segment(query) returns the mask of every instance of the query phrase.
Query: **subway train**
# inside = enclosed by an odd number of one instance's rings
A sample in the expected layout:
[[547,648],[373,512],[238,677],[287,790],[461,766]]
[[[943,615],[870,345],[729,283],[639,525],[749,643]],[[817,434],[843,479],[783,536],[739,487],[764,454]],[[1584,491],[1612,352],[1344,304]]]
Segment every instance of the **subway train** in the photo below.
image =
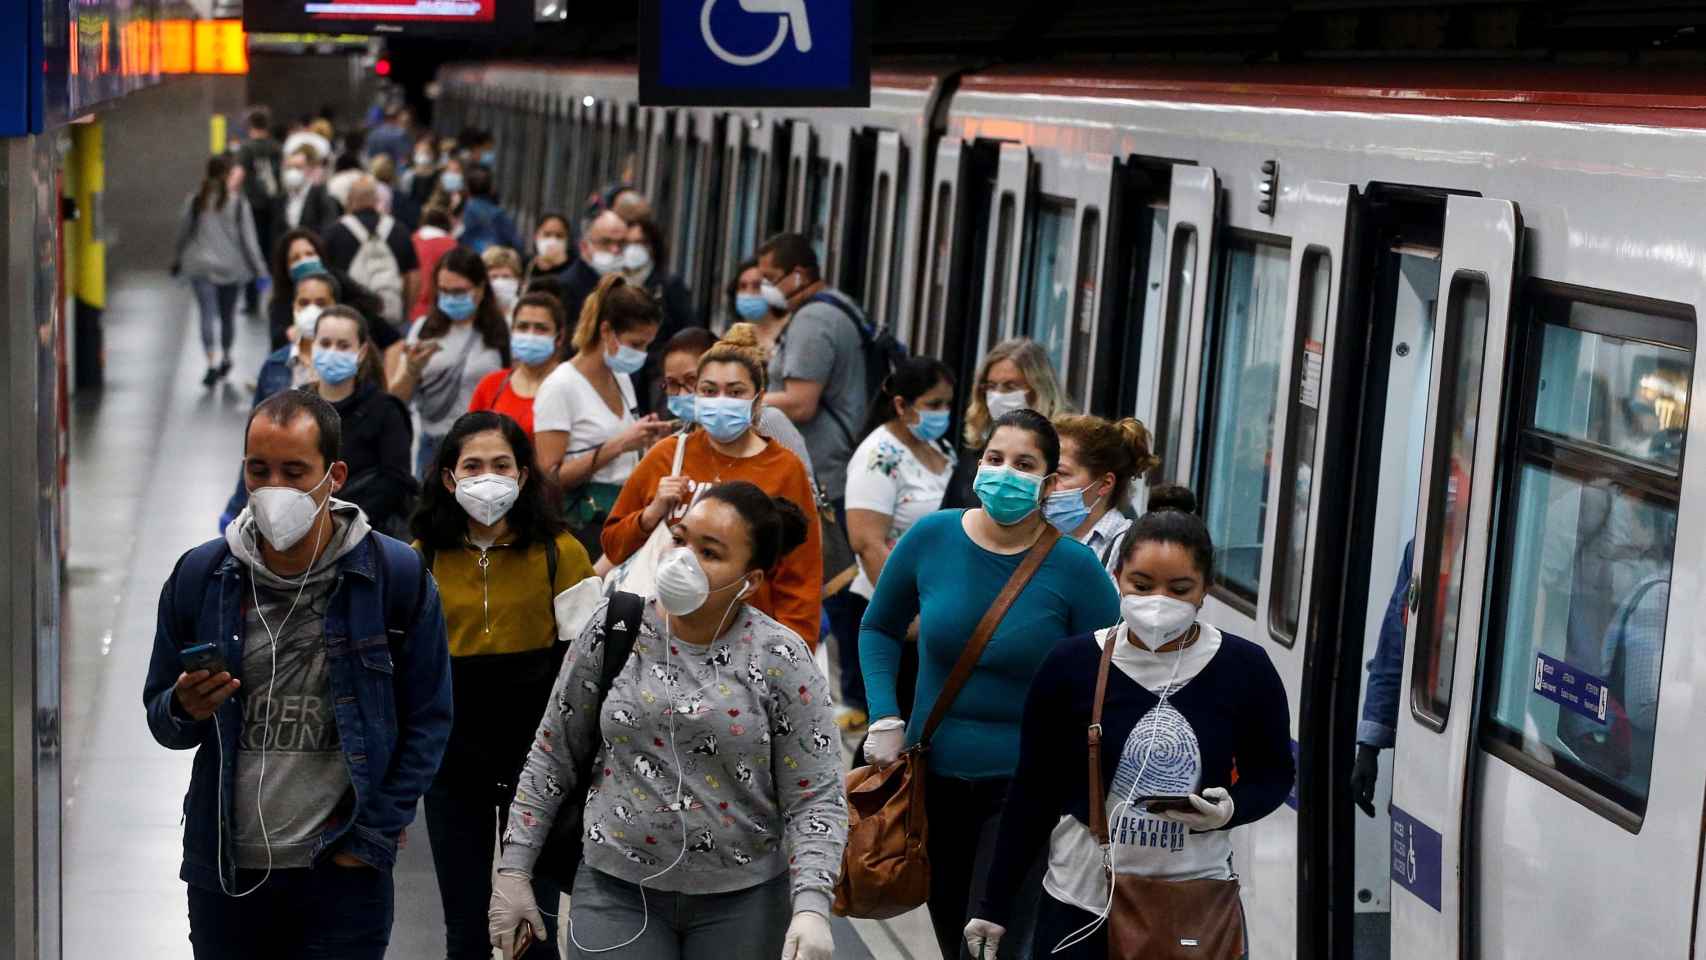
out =
[[[651,196],[702,316],[721,327],[732,268],[769,232],[792,228],[813,238],[827,277],[915,350],[948,360],[966,392],[980,356],[1000,338],[1027,335],[1046,346],[1074,406],[1151,424],[1164,462],[1151,478],[1192,486],[1218,546],[1205,620],[1264,645],[1288,690],[1299,779],[1286,806],[1234,836],[1253,957],[1693,957],[1700,926],[1706,758],[1690,732],[1706,730],[1706,646],[1687,640],[1706,619],[1703,542],[1675,535],[1702,526],[1706,466],[1687,471],[1697,314],[1706,286],[1706,100],[1694,75],[1506,64],[877,66],[868,109],[669,109],[641,106],[633,66],[464,63],[441,69],[438,126],[493,128],[500,144],[498,184],[524,231],[546,210],[576,211],[603,185],[627,180]],[[1396,748],[1383,754],[1375,818],[1356,812],[1349,787],[1366,678],[1384,624],[1403,649],[1395,696]]]

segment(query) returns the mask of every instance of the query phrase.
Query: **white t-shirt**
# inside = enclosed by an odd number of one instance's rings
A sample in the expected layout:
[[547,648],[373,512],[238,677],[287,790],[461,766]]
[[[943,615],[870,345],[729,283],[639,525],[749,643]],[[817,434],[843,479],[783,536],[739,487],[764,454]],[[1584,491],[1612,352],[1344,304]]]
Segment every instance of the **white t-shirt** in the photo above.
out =
[[[906,531],[922,517],[939,509],[955,465],[954,453],[947,451],[948,463],[940,474],[934,473],[904,444],[894,437],[886,425],[872,431],[856,449],[848,461],[845,501],[846,509],[861,509],[889,515],[891,519],[887,539],[891,549]],[[875,589],[861,563],[859,573],[850,588],[857,595],[870,599]]]
[[[614,374],[622,397],[623,410],[620,416],[613,413],[592,383],[570,361],[558,365],[540,386],[534,399],[534,434],[544,431],[564,431],[568,436],[567,456],[577,456],[589,452],[615,436],[635,421],[633,411],[637,404],[635,391],[630,377],[625,374]],[[593,482],[622,485],[638,464],[641,455],[635,451],[628,451],[608,462],[591,476]]]
[[[503,367],[502,354],[481,341],[473,323],[455,324],[440,338],[442,346],[428,361],[411,402],[421,417],[421,433],[440,437],[447,434],[454,421],[468,411],[476,387],[486,375]],[[456,385],[456,399],[440,417],[428,420],[428,412],[436,408],[434,401],[440,398],[438,383],[443,378],[456,375],[457,366],[462,367],[459,381]],[[420,341],[420,331],[426,320],[423,316],[412,324],[406,338],[406,343],[412,346]],[[466,349],[467,355],[466,365],[461,359]]]

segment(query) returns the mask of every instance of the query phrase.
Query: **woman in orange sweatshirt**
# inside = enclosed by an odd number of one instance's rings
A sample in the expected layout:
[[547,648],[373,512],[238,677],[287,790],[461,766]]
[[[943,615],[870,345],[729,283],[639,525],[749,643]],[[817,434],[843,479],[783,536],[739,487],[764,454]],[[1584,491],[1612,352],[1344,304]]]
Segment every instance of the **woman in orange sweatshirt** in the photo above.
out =
[[[627,480],[603,528],[602,545],[609,562],[619,564],[642,547],[660,523],[678,523],[701,492],[720,482],[749,480],[770,495],[792,499],[809,518],[817,516],[808,474],[797,456],[755,430],[766,389],[766,364],[754,326],[740,322],[699,359],[694,419],[701,427],[663,440],[653,446]],[[749,603],[794,630],[815,650],[819,633],[822,588],[820,528],[809,522],[806,544],[784,556]],[[671,476],[677,443],[686,443],[680,476]]]

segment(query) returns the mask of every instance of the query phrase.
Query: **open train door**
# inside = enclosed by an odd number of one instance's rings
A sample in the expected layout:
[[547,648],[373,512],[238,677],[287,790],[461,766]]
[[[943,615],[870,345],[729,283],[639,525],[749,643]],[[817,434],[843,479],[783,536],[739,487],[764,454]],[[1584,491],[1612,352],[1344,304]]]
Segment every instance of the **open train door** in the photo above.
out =
[[1139,367],[1138,410],[1152,410],[1156,450],[1162,454],[1161,473],[1179,482],[1189,483],[1191,450],[1201,365],[1201,339],[1207,305],[1219,194],[1217,173],[1209,167],[1175,163],[1169,188],[1169,224],[1161,295],[1163,308],[1142,333],[1143,352]]
[[1466,956],[1464,879],[1465,817],[1476,675],[1491,523],[1508,330],[1522,229],[1518,205],[1501,200],[1452,195],[1447,200],[1423,455],[1423,467],[1408,604],[1409,612],[1397,724],[1397,747],[1390,812],[1392,851],[1392,956],[1401,960]]

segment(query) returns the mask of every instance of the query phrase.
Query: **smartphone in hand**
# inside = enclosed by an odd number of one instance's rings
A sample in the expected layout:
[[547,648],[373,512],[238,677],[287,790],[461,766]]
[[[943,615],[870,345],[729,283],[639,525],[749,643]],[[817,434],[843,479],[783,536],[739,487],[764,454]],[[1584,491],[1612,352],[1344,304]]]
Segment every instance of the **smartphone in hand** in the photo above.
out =
[[1135,802],[1145,811],[1154,814],[1173,812],[1190,812],[1196,810],[1188,795],[1153,795],[1140,798]]
[[525,954],[533,946],[535,942],[531,925],[524,920],[516,929],[514,941],[514,949],[513,958],[518,958]]
[[214,643],[205,643],[186,648],[180,651],[180,657],[186,672],[191,673],[203,670],[207,671],[210,677],[223,673],[229,673],[229,667],[219,646]]

